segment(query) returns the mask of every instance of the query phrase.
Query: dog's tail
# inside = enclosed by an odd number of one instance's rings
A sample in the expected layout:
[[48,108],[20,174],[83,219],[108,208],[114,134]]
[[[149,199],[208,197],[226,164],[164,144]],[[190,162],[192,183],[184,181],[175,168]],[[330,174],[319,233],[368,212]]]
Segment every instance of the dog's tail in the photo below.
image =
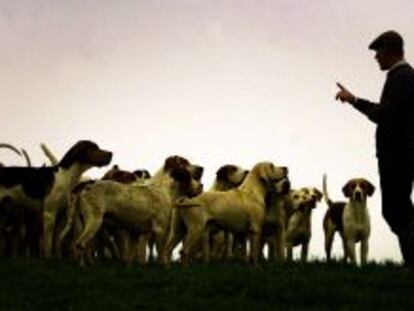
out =
[[10,144],[6,143],[0,143],[0,148],[6,148],[13,151],[14,152],[20,156],[22,156],[25,158],[27,166],[30,167],[31,167],[31,161],[29,156],[25,149],[21,149],[21,151],[20,151],[14,146]]
[[58,161],[54,154],[53,154],[45,143],[41,143],[40,146],[42,150],[46,156],[49,160],[52,166],[57,166],[59,161]]
[[189,208],[194,207],[201,206],[201,204],[202,203],[198,202],[197,198],[193,198],[179,197],[175,202],[174,207],[177,208]]
[[329,197],[327,187],[327,177],[326,172],[323,176],[323,182],[322,186],[323,190],[323,194],[326,204],[330,207],[332,206],[333,202]]

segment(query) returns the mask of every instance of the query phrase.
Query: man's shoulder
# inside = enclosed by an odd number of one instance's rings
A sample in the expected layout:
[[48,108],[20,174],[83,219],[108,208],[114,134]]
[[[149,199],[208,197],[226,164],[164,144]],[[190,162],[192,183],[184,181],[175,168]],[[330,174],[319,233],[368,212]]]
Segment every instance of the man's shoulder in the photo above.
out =
[[394,75],[410,75],[414,74],[414,70],[412,66],[408,63],[405,63],[400,65],[391,71],[390,73]]
[[409,80],[414,82],[414,69],[410,64],[406,63],[405,63],[401,65],[400,65],[392,70],[393,71],[389,72],[388,78],[391,80],[395,81],[395,82],[403,80]]

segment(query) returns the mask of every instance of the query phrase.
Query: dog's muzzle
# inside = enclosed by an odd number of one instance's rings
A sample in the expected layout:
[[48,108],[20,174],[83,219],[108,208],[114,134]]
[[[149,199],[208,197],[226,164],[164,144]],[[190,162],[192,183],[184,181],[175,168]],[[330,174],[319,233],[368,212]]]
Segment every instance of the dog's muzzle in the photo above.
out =
[[364,197],[362,193],[363,192],[357,191],[356,191],[354,195],[354,199],[357,201],[363,201],[363,197]]

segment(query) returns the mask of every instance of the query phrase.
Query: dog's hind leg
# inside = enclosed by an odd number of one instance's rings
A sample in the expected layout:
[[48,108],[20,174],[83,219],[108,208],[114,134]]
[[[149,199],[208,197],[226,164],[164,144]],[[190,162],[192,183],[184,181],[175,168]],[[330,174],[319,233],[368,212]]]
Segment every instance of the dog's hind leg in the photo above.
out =
[[162,264],[167,265],[170,263],[172,255],[174,249],[184,237],[184,227],[183,229],[184,224],[181,223],[178,218],[178,215],[174,210],[172,214],[172,219],[170,225],[167,240],[164,247],[163,252],[161,256]]
[[202,237],[203,239],[204,227],[199,225],[197,226],[192,226],[188,228],[187,236],[186,237],[183,243],[183,245],[181,253],[181,260],[184,265],[187,265],[189,262],[189,255],[193,253],[194,246],[195,246],[201,241]]
[[259,265],[258,264],[258,262],[260,247],[260,233],[256,232],[252,232],[250,242],[251,246],[250,255],[252,265],[255,266]]
[[81,234],[76,243],[75,246],[80,252],[81,258],[81,265],[84,265],[84,261],[85,249],[87,245],[92,239],[96,234],[100,228],[102,224],[103,219],[103,215],[94,215],[94,217],[90,217],[86,221],[85,226],[82,233]]
[[286,243],[287,259],[287,261],[292,261],[293,259],[293,247],[291,243],[289,242],[287,243]]
[[160,223],[157,222],[157,220],[154,220],[152,224],[152,232],[154,237],[156,250],[157,252],[157,260],[161,262],[162,262],[162,256],[164,252],[165,244],[165,233],[164,226]]
[[334,237],[334,233],[336,233],[332,230],[325,229],[325,248],[326,258],[328,262],[331,260],[331,253]]

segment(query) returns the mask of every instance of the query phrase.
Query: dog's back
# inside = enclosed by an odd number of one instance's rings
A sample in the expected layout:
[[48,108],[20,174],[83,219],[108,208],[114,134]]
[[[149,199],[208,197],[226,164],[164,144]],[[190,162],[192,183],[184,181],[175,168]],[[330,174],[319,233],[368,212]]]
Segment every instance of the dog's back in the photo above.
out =
[[[23,191],[26,196],[32,198],[32,199],[43,200],[51,190],[55,178],[54,175],[54,167],[3,167],[0,171],[0,191],[2,188],[4,196],[7,191],[14,187],[21,186]],[[1,192],[0,194],[0,201],[1,199]]]
[[328,230],[328,226],[332,226],[334,231],[338,231],[342,233],[343,231],[343,221],[342,217],[343,213],[346,203],[345,201],[337,201],[335,202],[330,199],[327,188],[327,177],[324,173],[323,180],[323,196],[328,207],[328,208],[325,214],[323,222],[324,230]]

